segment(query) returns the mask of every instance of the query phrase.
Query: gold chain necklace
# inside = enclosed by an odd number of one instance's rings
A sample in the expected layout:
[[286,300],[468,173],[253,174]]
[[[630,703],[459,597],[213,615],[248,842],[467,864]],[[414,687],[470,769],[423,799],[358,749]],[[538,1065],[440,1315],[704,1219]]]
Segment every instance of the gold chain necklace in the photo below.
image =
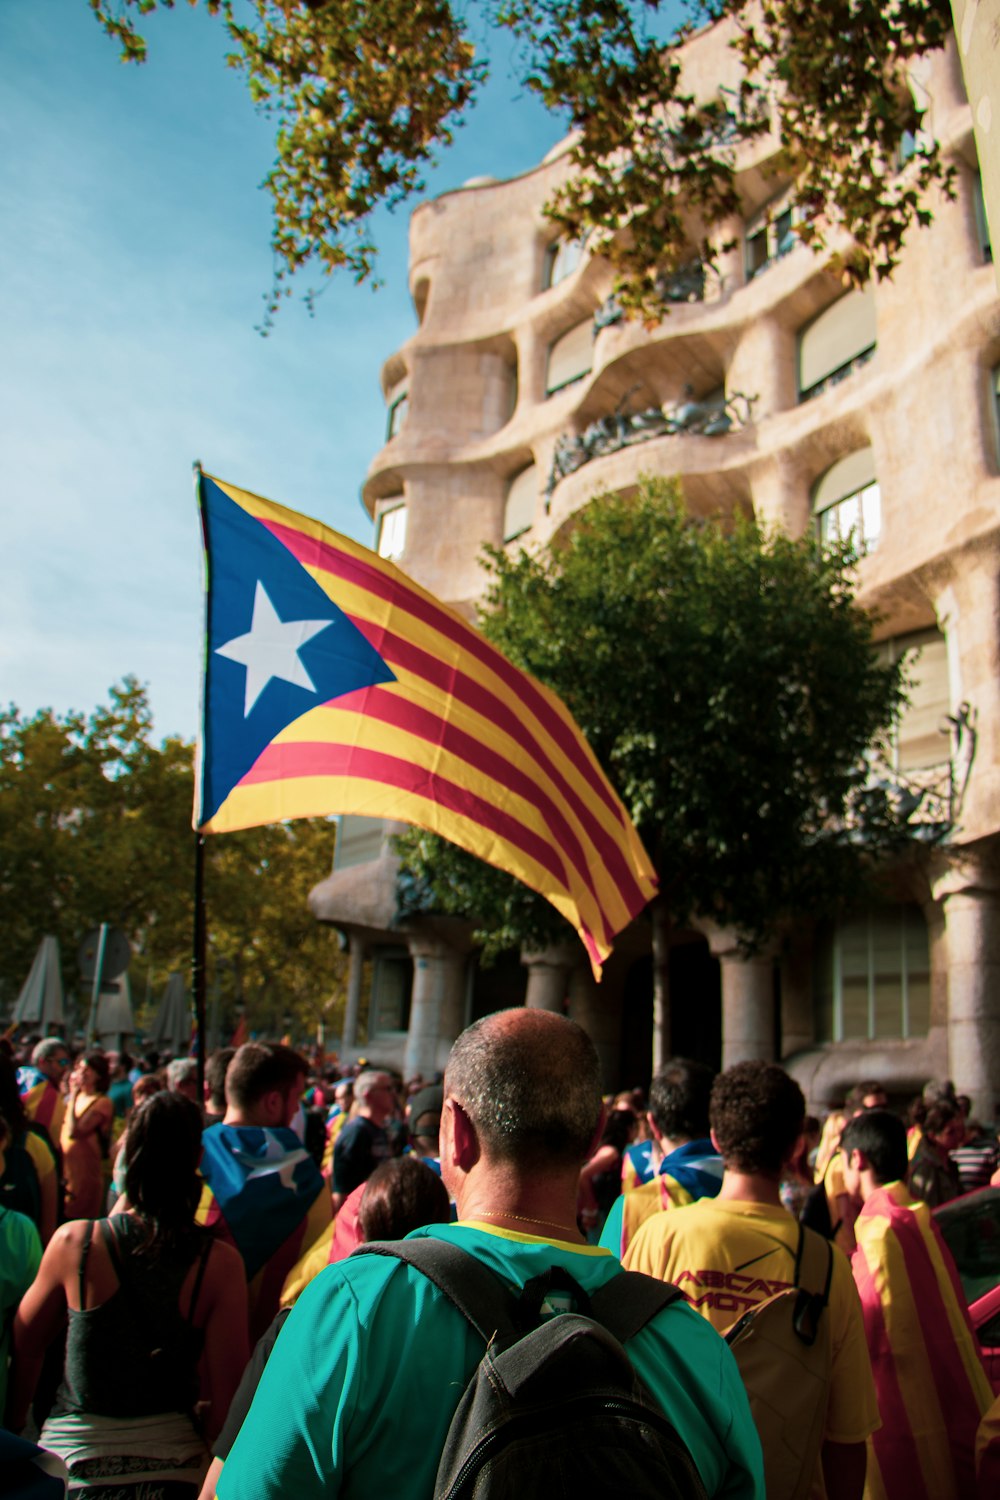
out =
[[576,1224],[570,1229],[564,1224],[548,1221],[540,1218],[523,1216],[512,1212],[499,1211],[497,1212],[480,1212],[472,1217],[482,1219],[495,1219],[499,1218],[508,1219],[529,1224],[535,1224],[556,1229],[565,1237],[579,1234]]

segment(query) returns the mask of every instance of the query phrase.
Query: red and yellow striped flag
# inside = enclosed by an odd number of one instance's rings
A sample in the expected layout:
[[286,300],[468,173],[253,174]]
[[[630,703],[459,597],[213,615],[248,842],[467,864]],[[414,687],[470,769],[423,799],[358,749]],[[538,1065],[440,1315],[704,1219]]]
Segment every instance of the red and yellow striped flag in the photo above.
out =
[[870,1439],[865,1500],[961,1500],[975,1493],[973,1458],[977,1426],[992,1397],[953,1261],[926,1205],[912,1199],[902,1183],[881,1188],[869,1198],[855,1224],[857,1247],[851,1264],[861,1300],[882,1425]]
[[540,892],[577,929],[598,974],[617,934],[656,892],[652,865],[627,814],[567,709],[553,693],[506,660],[480,633],[384,559],[316,522],[207,475],[200,475],[199,490],[207,565],[207,624],[202,726],[194,824],[202,832],[222,832],[286,819],[340,813],[399,820],[435,832]]

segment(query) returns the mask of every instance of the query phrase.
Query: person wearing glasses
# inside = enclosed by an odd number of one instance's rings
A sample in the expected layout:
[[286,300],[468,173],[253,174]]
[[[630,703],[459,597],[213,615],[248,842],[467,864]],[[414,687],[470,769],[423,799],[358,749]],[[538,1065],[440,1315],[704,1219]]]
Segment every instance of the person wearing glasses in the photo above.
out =
[[31,1123],[44,1129],[54,1147],[58,1147],[65,1113],[64,1086],[72,1060],[66,1044],[60,1037],[49,1037],[38,1042],[31,1053],[30,1064],[18,1068],[18,1083],[27,1117]]

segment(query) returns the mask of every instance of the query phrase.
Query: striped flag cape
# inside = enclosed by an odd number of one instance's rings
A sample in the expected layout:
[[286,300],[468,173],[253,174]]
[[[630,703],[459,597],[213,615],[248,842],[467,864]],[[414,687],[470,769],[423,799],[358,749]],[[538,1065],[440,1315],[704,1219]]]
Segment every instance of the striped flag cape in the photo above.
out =
[[281,1289],[288,1272],[308,1247],[320,1238],[331,1222],[331,1198],[317,1166],[294,1132],[286,1127],[239,1126],[220,1124],[208,1128],[203,1135],[203,1153],[200,1171],[204,1183],[196,1221],[212,1229],[235,1246],[243,1258],[248,1282],[251,1342],[260,1336],[278,1310]]
[[312,520],[202,473],[198,477],[207,571],[207,622],[202,721],[194,825],[203,833],[217,833],[285,819],[341,813],[397,820],[436,832],[544,895],[578,931],[598,974],[614,938],[656,893],[652,867],[632,823],[567,709],[553,693],[507,661],[477,630],[384,559]]
[[58,1147],[65,1110],[64,1101],[59,1091],[41,1071],[32,1065],[23,1065],[17,1069],[18,1087],[27,1118],[34,1123],[44,1128],[53,1144]]
[[911,1198],[902,1182],[880,1188],[868,1199],[854,1226],[858,1245],[851,1263],[861,1300],[882,1425],[869,1440],[866,1500],[961,1500],[975,1493],[973,1459],[977,1425],[993,1399],[953,1261],[926,1204]]

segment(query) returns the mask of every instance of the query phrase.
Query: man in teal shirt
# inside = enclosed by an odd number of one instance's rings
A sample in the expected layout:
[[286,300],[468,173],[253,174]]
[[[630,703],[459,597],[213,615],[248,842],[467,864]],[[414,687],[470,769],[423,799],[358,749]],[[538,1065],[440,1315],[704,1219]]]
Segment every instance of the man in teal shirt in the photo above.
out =
[[[483,1353],[482,1340],[439,1290],[415,1269],[386,1257],[366,1256],[342,1261],[321,1273],[303,1295],[277,1340],[251,1409],[217,1484],[220,1500],[317,1500],[321,1497],[386,1495],[398,1500],[429,1500],[451,1416]],[[601,1123],[600,1078],[595,1048],[580,1027],[551,1012],[518,1009],[497,1013],[471,1026],[455,1044],[446,1076],[441,1131],[442,1176],[460,1212],[458,1224],[433,1226],[417,1233],[450,1239],[494,1269],[514,1289],[552,1266],[563,1267],[587,1293],[621,1272],[618,1261],[604,1249],[586,1246],[575,1219],[577,1177]],[[728,1347],[690,1308],[678,1301],[664,1309],[626,1345],[635,1369],[687,1445],[709,1495],[744,1500],[764,1500],[761,1453],[744,1389]]]

